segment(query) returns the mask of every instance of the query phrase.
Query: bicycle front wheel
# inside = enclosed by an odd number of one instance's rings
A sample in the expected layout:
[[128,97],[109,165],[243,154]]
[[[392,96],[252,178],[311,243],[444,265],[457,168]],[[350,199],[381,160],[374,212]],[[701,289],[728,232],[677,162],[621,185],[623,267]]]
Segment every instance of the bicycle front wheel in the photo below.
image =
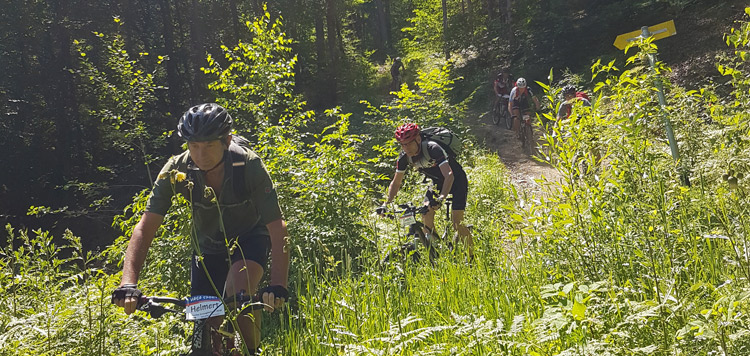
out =
[[505,126],[506,129],[508,130],[512,130],[513,124],[513,120],[511,115],[509,111],[506,109],[507,110],[503,110],[503,119]]
[[523,147],[526,154],[530,155],[534,154],[535,146],[533,135],[533,131],[532,127],[530,123],[524,123],[522,128],[523,140]]
[[501,121],[502,117],[502,115],[499,109],[498,109],[496,105],[493,109],[492,115],[492,119],[494,124],[498,126]]
[[413,234],[418,241],[427,249],[429,257],[431,263],[434,263],[439,256],[439,254],[432,240],[436,237],[434,232],[429,238],[425,233],[421,227],[414,230]]

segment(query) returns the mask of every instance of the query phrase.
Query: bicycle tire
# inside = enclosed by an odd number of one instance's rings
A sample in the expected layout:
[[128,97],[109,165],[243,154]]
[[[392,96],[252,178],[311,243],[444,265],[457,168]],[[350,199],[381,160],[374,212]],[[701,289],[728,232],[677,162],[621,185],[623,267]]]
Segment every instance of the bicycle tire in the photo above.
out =
[[502,116],[497,107],[496,105],[493,109],[492,114],[492,120],[495,125],[499,125],[500,121],[501,123]]
[[412,233],[415,237],[415,239],[419,241],[425,248],[428,252],[429,259],[432,264],[440,256],[431,240],[427,238],[422,228],[421,222],[419,228],[418,228]]
[[388,265],[397,262],[406,262],[407,257],[411,257],[413,262],[417,262],[420,258],[420,256],[415,243],[411,241],[400,245],[390,250],[386,255],[381,261],[381,265]]
[[191,342],[191,349],[187,356],[210,355],[213,351],[213,344],[211,326],[207,323],[207,319],[194,320],[194,325]]
[[523,146],[524,150],[527,155],[532,155],[534,152],[533,131],[532,126],[528,123],[524,123],[522,128],[523,130]]
[[513,124],[513,120],[511,115],[509,111],[506,109],[505,111],[504,109],[503,117],[505,125],[505,128],[508,130],[512,130]]

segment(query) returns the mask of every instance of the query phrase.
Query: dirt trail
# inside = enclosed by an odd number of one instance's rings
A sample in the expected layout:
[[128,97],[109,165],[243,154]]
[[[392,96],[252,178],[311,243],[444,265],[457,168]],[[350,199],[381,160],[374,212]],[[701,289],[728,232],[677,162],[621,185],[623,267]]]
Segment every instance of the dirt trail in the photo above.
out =
[[510,171],[511,179],[518,189],[535,192],[540,191],[541,187],[536,180],[544,176],[550,181],[559,179],[559,173],[551,166],[537,161],[523,152],[520,141],[516,138],[514,133],[503,126],[495,125],[488,113],[470,112],[466,123],[470,128],[471,133],[490,150],[497,152],[501,160]]

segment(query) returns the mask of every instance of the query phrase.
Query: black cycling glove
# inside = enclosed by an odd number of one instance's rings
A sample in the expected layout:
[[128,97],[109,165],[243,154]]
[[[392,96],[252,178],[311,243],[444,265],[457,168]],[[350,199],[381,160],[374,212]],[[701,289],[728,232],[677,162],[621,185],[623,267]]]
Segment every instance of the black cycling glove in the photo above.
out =
[[444,199],[440,199],[442,198],[437,194],[430,190],[426,193],[426,200],[427,200],[430,207],[440,207],[443,202]]
[[385,214],[387,211],[387,206],[384,205],[377,208],[376,209],[376,213],[380,215]]
[[138,299],[142,298],[142,294],[135,284],[124,284],[114,290],[112,294],[111,301],[114,304],[116,300],[125,299],[131,297]]
[[271,285],[273,286],[268,286],[262,289],[258,292],[258,296],[262,297],[264,293],[273,293],[276,298],[281,298],[285,300],[285,301],[289,299],[289,294],[288,290],[284,287],[280,285]]

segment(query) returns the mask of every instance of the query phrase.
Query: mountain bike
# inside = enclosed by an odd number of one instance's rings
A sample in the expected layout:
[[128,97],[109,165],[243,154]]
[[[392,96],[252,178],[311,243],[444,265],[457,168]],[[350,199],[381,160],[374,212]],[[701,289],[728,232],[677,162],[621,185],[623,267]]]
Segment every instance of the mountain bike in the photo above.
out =
[[[420,250],[420,245],[427,250],[430,262],[434,263],[439,256],[437,242],[437,240],[446,241],[448,231],[447,227],[441,237],[437,238],[435,231],[427,234],[424,232],[429,229],[421,222],[416,220],[416,214],[423,215],[429,211],[430,206],[435,206],[438,202],[434,199],[438,194],[430,189],[427,193],[428,205],[415,206],[412,202],[397,205],[402,210],[396,210],[391,213],[387,212],[383,212],[387,217],[395,219],[397,215],[402,227],[408,227],[407,238],[407,242],[395,248],[388,253],[382,261],[384,265],[398,260],[403,261],[410,256],[414,263],[421,259]],[[452,198],[447,198],[444,203],[446,206],[446,222],[450,219],[450,210]],[[448,241],[448,248],[452,250],[454,241]]]
[[[252,296],[238,294],[223,299],[213,296],[193,296],[183,299],[155,296],[143,296],[139,299],[137,309],[146,312],[153,318],[158,318],[167,313],[179,314],[184,313],[184,321],[193,321],[194,325],[190,341],[191,348],[189,352],[179,356],[239,356],[244,355],[242,345],[236,345],[237,336],[232,323],[226,320],[221,327],[216,328],[208,323],[209,318],[225,315],[225,307],[238,309],[238,315],[245,315],[255,310],[262,309],[264,305],[258,295]],[[170,304],[184,309],[183,313],[165,306],[162,304]]]
[[522,147],[524,151],[527,155],[532,155],[536,153],[536,146],[533,133],[532,120],[530,112],[524,112],[520,121],[520,126],[519,130],[521,135]]
[[511,114],[508,109],[509,96],[505,95],[497,101],[496,105],[494,105],[492,115],[493,122],[495,125],[499,125],[503,123],[506,129],[511,130],[513,122]]

